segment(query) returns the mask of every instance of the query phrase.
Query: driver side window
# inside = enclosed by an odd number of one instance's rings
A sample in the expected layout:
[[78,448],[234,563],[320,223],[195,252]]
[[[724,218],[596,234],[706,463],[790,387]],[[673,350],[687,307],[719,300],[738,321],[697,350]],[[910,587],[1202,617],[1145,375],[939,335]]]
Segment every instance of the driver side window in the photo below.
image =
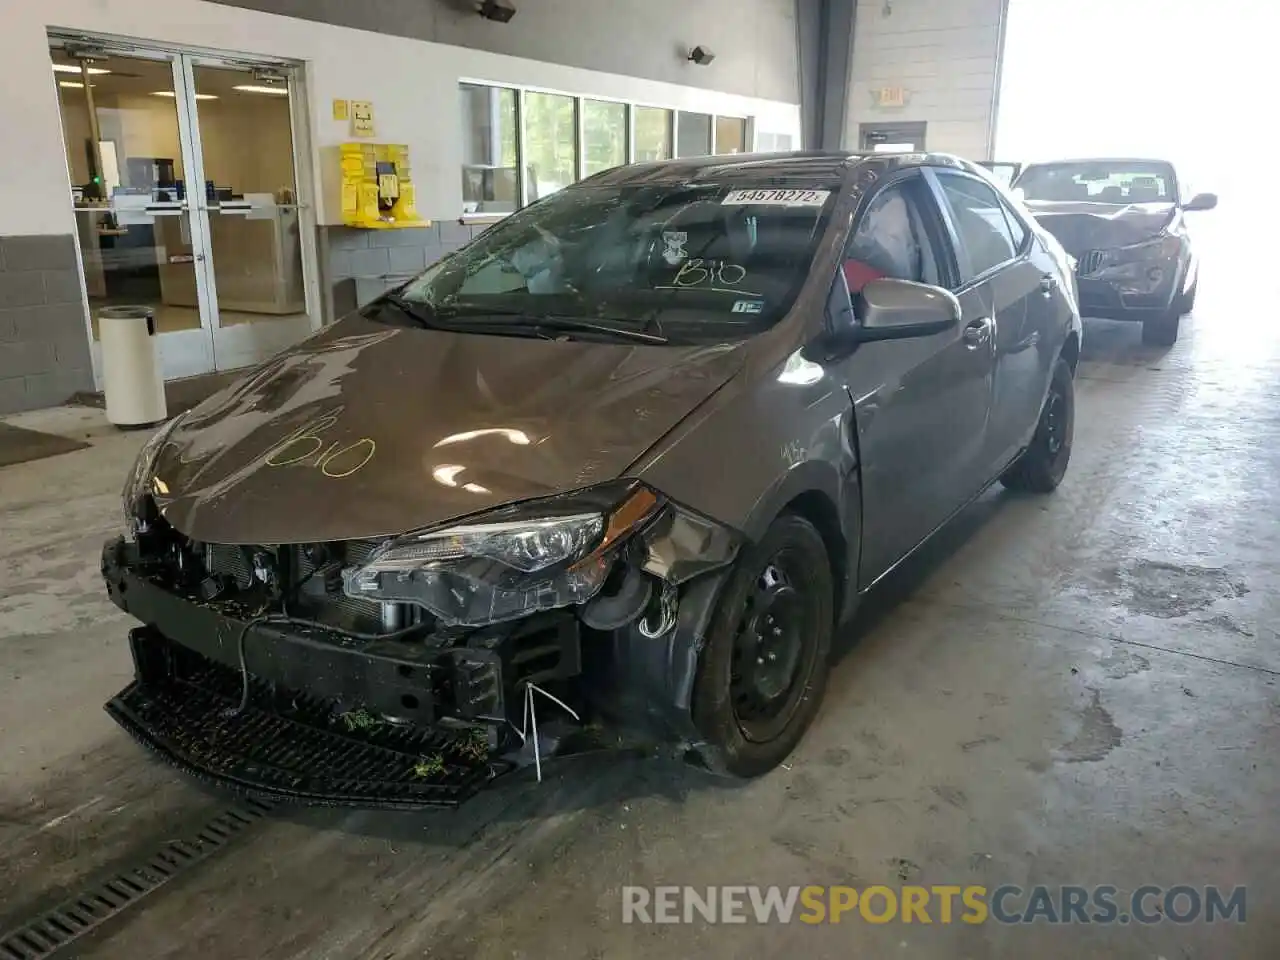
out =
[[909,180],[889,186],[876,195],[863,213],[846,246],[842,267],[851,297],[855,297],[867,283],[875,279],[890,278],[937,285],[941,282],[938,259],[925,228],[917,198],[922,183],[918,180]]

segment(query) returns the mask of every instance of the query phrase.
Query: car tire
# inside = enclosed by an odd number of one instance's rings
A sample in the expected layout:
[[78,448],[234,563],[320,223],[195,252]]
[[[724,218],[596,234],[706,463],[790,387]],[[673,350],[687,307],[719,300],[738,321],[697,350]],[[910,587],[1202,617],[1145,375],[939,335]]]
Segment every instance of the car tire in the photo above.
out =
[[816,714],[825,690],[834,622],[834,590],[832,570],[824,542],[810,521],[786,512],[774,521],[760,540],[744,549],[726,586],[708,634],[693,689],[692,714],[701,739],[693,747],[706,768],[725,777],[748,778],[762,775],[781,763],[795,747]]
[[1165,315],[1148,319],[1142,322],[1142,339],[1144,344],[1159,346],[1171,346],[1175,344],[1178,338],[1181,318],[1180,309],[1180,301],[1176,301],[1172,309]]
[[1059,358],[1056,363],[1052,379],[1031,444],[1000,478],[1002,485],[1011,490],[1049,494],[1057,488],[1064,476],[1070,459],[1074,425],[1074,390],[1072,369],[1064,358]]

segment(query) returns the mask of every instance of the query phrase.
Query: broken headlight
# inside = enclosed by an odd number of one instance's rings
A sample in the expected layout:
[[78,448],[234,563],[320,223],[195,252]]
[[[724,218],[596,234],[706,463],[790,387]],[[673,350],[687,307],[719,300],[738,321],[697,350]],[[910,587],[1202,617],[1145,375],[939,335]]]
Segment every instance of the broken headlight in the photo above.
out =
[[132,534],[136,534],[140,520],[139,511],[140,500],[146,495],[155,493],[154,486],[154,471],[161,452],[172,432],[183,417],[179,416],[172,419],[156,431],[146,442],[140,451],[127,477],[122,493],[122,507],[126,528]]
[[461,524],[414,533],[392,540],[375,550],[363,564],[343,571],[344,592],[354,598],[413,603],[426,608],[445,624],[479,626],[519,618],[539,611],[587,602],[602,588],[622,542],[654,517],[663,501],[643,484],[610,484],[567,496],[509,507]]
[[1130,264],[1143,264],[1153,261],[1176,258],[1181,252],[1181,242],[1176,236],[1161,234],[1139,243],[1110,250],[1106,253],[1103,268],[1107,269]]

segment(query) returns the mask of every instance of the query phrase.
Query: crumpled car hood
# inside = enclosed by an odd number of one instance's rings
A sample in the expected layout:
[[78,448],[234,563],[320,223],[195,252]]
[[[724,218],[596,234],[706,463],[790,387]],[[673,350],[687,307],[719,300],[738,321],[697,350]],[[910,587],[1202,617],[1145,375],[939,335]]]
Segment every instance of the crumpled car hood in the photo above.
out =
[[1054,202],[1042,201],[1026,201],[1026,205],[1040,224],[1059,240],[1068,253],[1078,256],[1090,250],[1115,248],[1141,242],[1158,234],[1172,221],[1176,207],[1170,203],[1144,203],[1121,206],[1083,201]]
[[269,361],[191,411],[176,426],[156,459],[153,484],[162,513],[173,526],[199,542],[266,544],[329,541],[394,535],[513,501],[555,494],[615,478],[742,367],[741,345],[678,347],[488,336],[392,327],[355,316],[340,322]]

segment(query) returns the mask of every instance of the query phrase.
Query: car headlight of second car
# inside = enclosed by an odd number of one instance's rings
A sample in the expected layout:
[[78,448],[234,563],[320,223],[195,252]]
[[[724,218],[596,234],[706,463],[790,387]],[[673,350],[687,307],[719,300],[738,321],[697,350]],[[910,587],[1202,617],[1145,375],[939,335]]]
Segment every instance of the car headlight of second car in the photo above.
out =
[[1175,236],[1164,234],[1145,241],[1112,250],[1107,254],[1105,267],[1113,267],[1174,259],[1179,255],[1181,248],[1181,241]]

